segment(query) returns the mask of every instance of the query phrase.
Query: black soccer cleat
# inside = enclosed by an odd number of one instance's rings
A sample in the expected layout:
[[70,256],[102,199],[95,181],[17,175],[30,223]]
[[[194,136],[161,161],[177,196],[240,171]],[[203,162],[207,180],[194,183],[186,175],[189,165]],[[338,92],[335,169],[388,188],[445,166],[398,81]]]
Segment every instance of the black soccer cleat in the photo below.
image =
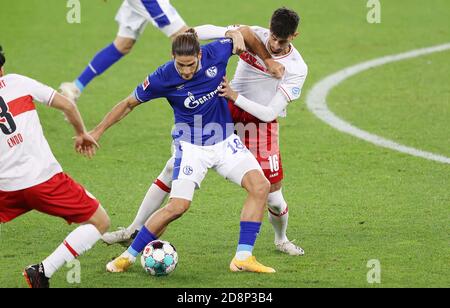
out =
[[44,268],[42,264],[41,262],[41,264],[31,265],[24,269],[23,275],[25,278],[30,288],[49,288],[49,278],[46,277],[44,272]]

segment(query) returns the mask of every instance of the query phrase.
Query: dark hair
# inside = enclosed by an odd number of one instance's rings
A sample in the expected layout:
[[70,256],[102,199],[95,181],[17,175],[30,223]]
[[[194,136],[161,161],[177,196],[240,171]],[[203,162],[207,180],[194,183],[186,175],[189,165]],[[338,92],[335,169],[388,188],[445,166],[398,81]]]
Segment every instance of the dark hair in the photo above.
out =
[[285,7],[276,10],[273,14],[271,20],[270,30],[275,36],[282,39],[286,39],[291,35],[295,34],[300,23],[300,18],[298,14],[294,11]]
[[179,35],[173,40],[172,47],[172,54],[175,56],[197,56],[200,52],[200,43],[197,34],[193,28],[192,28],[184,33]]
[[5,58],[3,50],[1,44],[0,47],[0,68],[3,67],[3,66],[6,62],[6,58]]

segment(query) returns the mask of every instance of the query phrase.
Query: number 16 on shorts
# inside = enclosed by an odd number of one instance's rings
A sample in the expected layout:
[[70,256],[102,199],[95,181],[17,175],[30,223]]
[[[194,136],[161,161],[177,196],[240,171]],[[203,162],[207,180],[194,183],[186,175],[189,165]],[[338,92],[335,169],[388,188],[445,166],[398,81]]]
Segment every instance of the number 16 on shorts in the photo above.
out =
[[279,157],[278,155],[271,155],[273,156],[269,156],[268,161],[269,159],[269,163],[270,169],[272,173],[277,172],[280,170]]

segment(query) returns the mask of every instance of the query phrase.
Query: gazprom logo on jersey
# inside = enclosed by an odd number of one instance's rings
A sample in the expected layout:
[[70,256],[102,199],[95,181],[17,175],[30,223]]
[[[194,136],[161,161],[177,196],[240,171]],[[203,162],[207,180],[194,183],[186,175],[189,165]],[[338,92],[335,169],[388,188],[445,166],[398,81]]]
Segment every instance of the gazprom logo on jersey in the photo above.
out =
[[212,99],[218,94],[219,88],[214,91],[198,99],[196,99],[194,95],[190,92],[188,92],[188,99],[187,97],[184,103],[185,107],[189,109],[194,109],[201,105],[206,103],[207,102]]
[[206,74],[209,78],[213,78],[217,76],[218,70],[216,66],[214,66],[210,67],[210,68],[206,70]]

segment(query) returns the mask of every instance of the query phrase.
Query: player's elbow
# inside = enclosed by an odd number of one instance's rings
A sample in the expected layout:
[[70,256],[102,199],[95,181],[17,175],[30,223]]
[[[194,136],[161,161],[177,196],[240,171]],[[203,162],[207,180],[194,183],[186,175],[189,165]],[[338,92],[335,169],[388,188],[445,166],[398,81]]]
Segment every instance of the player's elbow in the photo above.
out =
[[71,101],[67,99],[61,104],[59,109],[63,111],[65,115],[72,115],[76,113],[77,108],[75,104],[76,103],[71,102]]
[[248,26],[240,26],[238,29],[239,33],[240,31],[241,33],[244,37],[245,39],[246,35],[247,35],[252,33],[252,29]]
[[259,118],[261,121],[269,123],[275,121],[277,119],[278,115],[275,111],[272,110],[260,116],[260,118]]
[[123,103],[129,111],[133,111],[132,110],[139,105],[139,102],[132,96],[131,96],[127,98]]

